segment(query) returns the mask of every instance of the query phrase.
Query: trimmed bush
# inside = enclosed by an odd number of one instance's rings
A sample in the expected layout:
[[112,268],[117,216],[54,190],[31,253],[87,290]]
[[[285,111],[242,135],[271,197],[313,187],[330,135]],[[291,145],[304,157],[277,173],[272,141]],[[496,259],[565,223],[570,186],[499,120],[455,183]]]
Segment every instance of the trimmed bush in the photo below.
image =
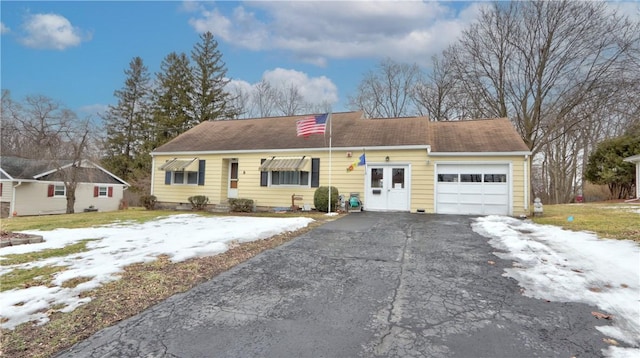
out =
[[[329,187],[324,186],[316,189],[314,196],[314,205],[316,210],[323,212],[328,212],[328,205]],[[332,212],[335,212],[339,201],[339,193],[337,188],[332,186],[331,189],[331,204]]]
[[157,202],[157,198],[153,195],[144,195],[140,197],[140,201],[144,207],[148,210],[154,210]]
[[252,212],[253,210],[254,205],[254,201],[251,199],[229,199],[229,204],[231,213],[232,212]]
[[188,198],[189,203],[192,205],[192,209],[195,210],[204,210],[206,206],[209,202],[209,198],[207,196],[201,195],[195,195],[197,196],[192,196]]

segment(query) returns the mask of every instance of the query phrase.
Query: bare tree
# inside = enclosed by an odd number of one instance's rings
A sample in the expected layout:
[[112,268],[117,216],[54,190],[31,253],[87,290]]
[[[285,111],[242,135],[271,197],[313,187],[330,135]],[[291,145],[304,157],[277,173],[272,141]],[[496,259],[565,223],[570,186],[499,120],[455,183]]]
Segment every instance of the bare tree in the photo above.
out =
[[[546,183],[544,195],[552,202],[566,202],[579,190],[585,158],[602,136],[611,135],[625,127],[638,113],[637,106],[627,104],[638,102],[640,23],[615,13],[603,3],[560,0],[551,2],[497,2],[481,10],[478,21],[465,30],[459,41],[444,52],[441,62],[449,65],[451,81],[445,82],[455,84],[447,95],[468,100],[457,111],[465,111],[464,107],[472,107],[477,117],[510,117],[529,148],[542,164],[540,178]],[[430,86],[437,88],[440,83],[431,81]]]
[[270,83],[263,79],[255,85],[253,94],[252,98],[252,102],[255,109],[256,114],[261,117],[268,117],[274,114],[276,108],[277,102],[278,93],[277,89],[273,87]]
[[7,135],[15,136],[11,139],[15,144],[10,153],[2,153],[33,159],[43,159],[49,161],[52,167],[59,169],[51,179],[63,181],[66,188],[67,203],[66,208],[66,213],[74,213],[75,193],[82,169],[82,162],[92,141],[92,132],[90,119],[78,120],[75,113],[49,97],[38,95],[27,96],[22,103],[17,103],[10,100],[9,93],[3,93],[3,128],[5,119],[12,124],[12,133],[2,131],[2,138],[3,144]]
[[363,110],[366,116],[370,118],[391,117],[401,117],[415,114],[416,110],[412,95],[420,78],[420,68],[415,64],[412,65],[397,63],[389,59],[380,62],[376,71],[371,71],[367,72],[359,85],[355,95],[349,97],[349,107],[354,110]]
[[626,18],[611,13],[604,3],[565,1],[548,2],[524,2],[496,3],[482,10],[478,21],[464,32],[460,40],[445,54],[454,66],[455,74],[462,91],[474,100],[476,108],[483,110],[485,117],[511,117],[530,149],[535,153],[541,150],[542,146],[564,134],[560,129],[571,131],[577,123],[572,115],[574,108],[585,102],[592,101],[596,93],[602,95],[601,91],[618,72],[630,65],[631,54],[638,48],[640,27]]
[[276,105],[278,109],[283,115],[288,116],[292,116],[296,114],[301,112],[301,110],[307,107],[298,87],[292,84],[290,84],[276,91]]

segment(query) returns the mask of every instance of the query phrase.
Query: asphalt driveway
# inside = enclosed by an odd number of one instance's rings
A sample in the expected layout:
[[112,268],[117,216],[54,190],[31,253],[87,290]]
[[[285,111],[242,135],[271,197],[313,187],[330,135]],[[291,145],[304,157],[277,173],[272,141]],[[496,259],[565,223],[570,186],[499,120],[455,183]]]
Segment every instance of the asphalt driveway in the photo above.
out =
[[502,277],[503,269],[513,263],[496,258],[486,239],[470,230],[472,217],[364,212],[355,213],[324,225],[277,248],[266,252],[185,293],[174,296],[138,315],[100,332],[62,353],[61,357],[442,357],[600,357],[604,337],[593,327],[604,324],[594,319],[590,312],[597,308],[581,304],[548,302],[523,296],[515,280]]

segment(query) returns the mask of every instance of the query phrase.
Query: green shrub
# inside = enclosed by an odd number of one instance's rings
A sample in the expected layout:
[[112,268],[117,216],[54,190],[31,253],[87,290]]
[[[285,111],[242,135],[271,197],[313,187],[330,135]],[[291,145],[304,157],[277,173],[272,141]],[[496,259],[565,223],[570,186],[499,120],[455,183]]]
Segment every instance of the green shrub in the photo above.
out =
[[233,212],[252,212],[254,207],[254,201],[251,199],[229,199],[230,211]]
[[140,201],[144,207],[148,210],[154,210],[157,202],[157,198],[153,195],[144,195],[140,197]]
[[[314,194],[314,205],[316,210],[323,212],[328,212],[328,204],[329,188],[325,186],[317,188]],[[331,207],[333,212],[335,212],[339,199],[339,193],[337,188],[332,186],[331,189]]]
[[192,209],[195,210],[204,210],[206,206],[209,202],[209,198],[207,196],[201,195],[195,195],[197,196],[192,196],[188,198],[189,203],[192,205]]

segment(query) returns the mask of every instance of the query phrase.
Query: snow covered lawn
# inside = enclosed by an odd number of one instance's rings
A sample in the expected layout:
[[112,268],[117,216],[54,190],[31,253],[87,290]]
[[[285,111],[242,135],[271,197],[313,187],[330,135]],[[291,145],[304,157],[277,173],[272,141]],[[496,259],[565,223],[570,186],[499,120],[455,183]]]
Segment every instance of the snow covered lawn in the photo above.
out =
[[507,269],[504,275],[516,279],[524,289],[524,294],[528,296],[552,301],[569,302],[580,302],[599,307],[601,313],[612,315],[612,326],[604,325],[597,327],[604,335],[627,344],[634,348],[623,348],[613,345],[603,354],[615,357],[640,357],[640,246],[633,241],[600,239],[592,233],[567,231],[555,226],[540,225],[508,217],[489,216],[477,219],[473,226],[474,231],[492,239],[488,242],[498,250],[495,254],[501,258],[515,261],[513,268]]
[[[63,247],[87,239],[96,239],[87,243],[87,251],[66,256],[40,260],[23,264],[0,266],[0,276],[13,270],[47,266],[66,266],[65,270],[56,275],[50,287],[40,286],[5,291],[0,293],[0,316],[3,320],[2,328],[12,329],[21,323],[33,321],[43,324],[49,320],[46,311],[53,308],[62,312],[70,312],[80,305],[90,301],[90,297],[80,298],[81,294],[118,278],[124,267],[132,264],[156,260],[159,255],[168,255],[173,262],[183,261],[190,258],[215,255],[225,252],[232,244],[264,239],[288,231],[294,231],[309,225],[314,219],[300,217],[284,218],[252,217],[207,217],[191,214],[183,214],[161,218],[141,224],[120,223],[101,227],[70,229],[58,229],[50,231],[21,231],[25,233],[43,235],[45,243],[5,247],[0,250],[0,265],[4,255],[24,253]],[[75,278],[86,278],[85,282],[71,288],[63,287],[63,283]]]

